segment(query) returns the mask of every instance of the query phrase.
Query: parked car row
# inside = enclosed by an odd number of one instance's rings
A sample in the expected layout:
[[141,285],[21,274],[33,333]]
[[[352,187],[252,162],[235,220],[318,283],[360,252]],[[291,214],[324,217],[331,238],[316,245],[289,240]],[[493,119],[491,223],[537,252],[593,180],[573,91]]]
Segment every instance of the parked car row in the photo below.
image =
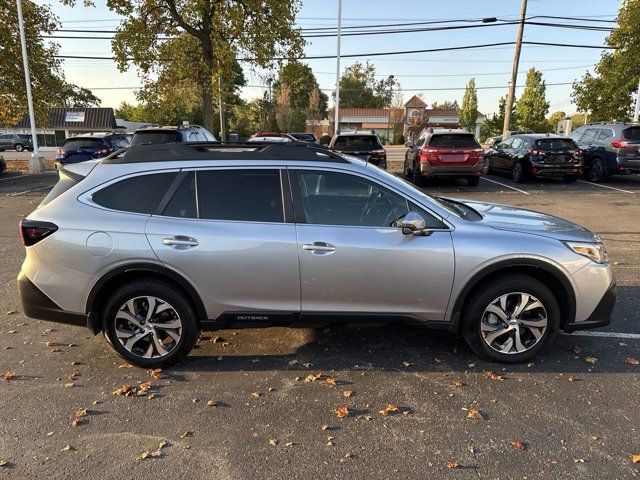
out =
[[31,135],[23,134],[10,133],[6,134],[0,134],[0,151],[10,150],[14,150],[18,152],[21,152],[25,150],[29,151],[33,151],[33,146],[32,139]]

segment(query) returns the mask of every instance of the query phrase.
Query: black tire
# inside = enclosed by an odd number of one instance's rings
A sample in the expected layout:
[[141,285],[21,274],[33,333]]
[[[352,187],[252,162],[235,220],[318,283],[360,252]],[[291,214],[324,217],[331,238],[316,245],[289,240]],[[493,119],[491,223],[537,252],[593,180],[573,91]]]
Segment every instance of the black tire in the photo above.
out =
[[483,174],[487,175],[492,173],[492,169],[491,169],[489,161],[486,159],[485,158],[483,170]]
[[[164,368],[175,364],[187,356],[193,348],[199,336],[200,330],[195,310],[187,296],[181,292],[173,285],[160,279],[145,278],[126,283],[117,289],[106,302],[101,315],[104,334],[116,352],[127,361],[141,368]],[[181,328],[179,339],[166,355],[153,358],[145,358],[128,350],[121,342],[116,335],[116,315],[123,305],[133,298],[152,296],[167,302],[179,317]]]
[[606,176],[606,169],[604,163],[600,157],[593,158],[587,171],[587,178],[594,183],[598,183],[604,180]]
[[513,165],[512,170],[512,180],[516,183],[524,183],[526,179],[525,177],[525,173],[522,164],[519,162],[517,162]]
[[480,176],[470,176],[466,178],[467,182],[468,185],[472,187],[477,187],[479,184],[480,180]]
[[[487,287],[477,289],[471,294],[466,303],[462,319],[462,335],[472,350],[479,356],[488,360],[504,363],[517,363],[529,361],[539,353],[553,343],[560,324],[561,313],[557,299],[548,287],[536,279],[526,275],[516,274],[506,274],[490,282]],[[533,296],[542,304],[546,313],[547,325],[542,335],[528,349],[521,352],[507,353],[501,353],[488,344],[483,337],[482,332],[483,316],[486,310],[494,301],[502,296],[510,293],[514,294],[523,293]],[[530,341],[534,341],[535,337],[529,331],[525,331],[525,336],[530,335]],[[497,338],[507,338],[503,336]]]
[[578,179],[578,175],[565,175],[563,178],[563,182],[568,184],[573,183],[575,183]]
[[17,152],[22,152],[24,150],[24,146],[21,144],[16,144],[15,147],[14,147]]
[[420,187],[424,185],[424,179],[420,173],[420,171],[418,167],[414,161],[412,172],[412,175],[411,180],[414,185],[418,187]]

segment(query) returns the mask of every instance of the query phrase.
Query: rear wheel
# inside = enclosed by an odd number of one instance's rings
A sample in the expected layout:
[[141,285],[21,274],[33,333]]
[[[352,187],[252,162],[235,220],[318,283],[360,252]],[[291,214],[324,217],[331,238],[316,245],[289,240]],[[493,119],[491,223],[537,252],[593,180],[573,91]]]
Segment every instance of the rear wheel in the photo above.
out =
[[143,368],[158,368],[173,365],[188,355],[194,346],[199,334],[199,330],[195,312],[188,298],[172,285],[163,281],[149,278],[127,283],[114,292],[107,302],[103,311],[103,323],[105,335],[118,354],[130,363]]
[[21,144],[16,144],[15,146],[15,150],[18,152],[22,152],[24,150],[24,146]]
[[602,181],[606,175],[605,167],[603,162],[601,158],[596,157],[592,161],[588,170],[588,179],[593,182],[597,183]]
[[506,275],[492,282],[489,287],[475,292],[467,303],[463,318],[463,336],[475,353],[484,358],[494,361],[508,363],[516,363],[530,360],[553,341],[560,323],[560,310],[558,302],[549,288],[539,281],[526,275]]
[[563,178],[564,183],[575,183],[578,179],[578,175],[565,175]]
[[468,185],[474,187],[478,186],[480,181],[480,176],[470,176],[466,178]]
[[517,162],[513,165],[512,170],[512,180],[516,183],[522,183],[525,181],[525,177],[522,165],[520,162]]

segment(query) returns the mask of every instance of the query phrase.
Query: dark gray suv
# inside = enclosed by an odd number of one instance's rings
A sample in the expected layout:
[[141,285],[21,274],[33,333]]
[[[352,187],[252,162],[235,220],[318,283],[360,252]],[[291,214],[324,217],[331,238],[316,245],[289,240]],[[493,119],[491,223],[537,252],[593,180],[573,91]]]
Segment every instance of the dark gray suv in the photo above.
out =
[[21,152],[25,150],[33,151],[33,147],[31,135],[23,134],[7,133],[9,134],[0,134],[0,151],[9,150],[15,150]]
[[569,135],[584,152],[585,177],[594,182],[601,182],[607,175],[621,174],[640,173],[640,123],[633,123],[613,122],[611,123],[591,123],[578,128]]

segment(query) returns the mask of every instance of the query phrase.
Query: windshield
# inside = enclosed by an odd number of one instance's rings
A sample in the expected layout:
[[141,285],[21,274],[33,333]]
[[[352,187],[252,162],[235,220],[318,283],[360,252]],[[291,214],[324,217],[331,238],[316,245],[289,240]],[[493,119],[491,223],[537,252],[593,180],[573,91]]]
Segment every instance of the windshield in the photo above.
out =
[[442,134],[440,135],[433,135],[429,143],[429,146],[437,147],[458,148],[478,148],[479,145],[472,134],[467,135],[461,134]]
[[537,149],[545,151],[553,151],[569,149],[576,149],[578,148],[572,139],[554,138],[552,139],[545,139],[536,141],[536,145]]
[[177,142],[181,142],[181,136],[179,132],[175,131],[149,131],[145,132],[139,132],[135,133],[131,141],[131,145],[152,144],[160,144]]
[[359,135],[354,135],[352,136],[340,136],[335,140],[334,148],[338,150],[368,150],[381,149],[383,148],[379,141],[377,136],[373,135],[369,136]]

